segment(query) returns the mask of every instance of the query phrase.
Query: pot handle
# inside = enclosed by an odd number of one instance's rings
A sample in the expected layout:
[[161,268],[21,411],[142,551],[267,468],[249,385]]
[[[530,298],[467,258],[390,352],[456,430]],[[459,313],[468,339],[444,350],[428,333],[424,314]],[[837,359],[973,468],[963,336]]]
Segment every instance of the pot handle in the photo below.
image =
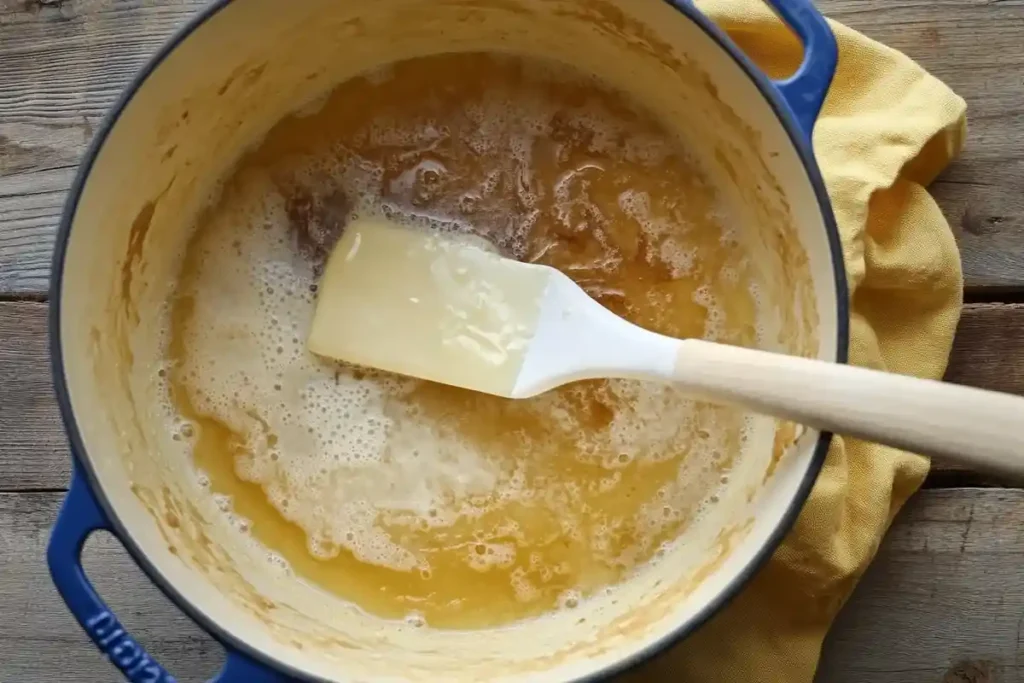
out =
[[[96,500],[89,483],[76,460],[73,467],[70,488],[66,496],[51,534],[47,550],[47,560],[53,582],[72,614],[100,650],[124,675],[132,683],[177,683],[175,679],[148,654],[140,644],[129,635],[92,586],[82,568],[81,555],[85,540],[96,530],[106,530],[117,538],[117,532]],[[257,662],[226,645],[227,661],[220,673],[210,683],[289,683],[294,680]]]
[[835,37],[825,18],[815,6],[813,0],[765,0],[773,9],[797,34],[804,46],[804,58],[797,71],[789,79],[774,81],[774,85],[809,140],[837,67],[838,51]]

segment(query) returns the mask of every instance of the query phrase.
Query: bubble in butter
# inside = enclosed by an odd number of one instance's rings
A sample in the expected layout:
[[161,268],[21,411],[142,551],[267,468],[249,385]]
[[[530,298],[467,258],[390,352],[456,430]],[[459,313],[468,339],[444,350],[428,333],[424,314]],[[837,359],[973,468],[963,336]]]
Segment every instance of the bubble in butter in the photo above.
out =
[[330,257],[319,288],[316,310],[308,340],[309,349],[316,354],[356,364],[499,395],[510,395],[527,346],[533,334],[551,268],[511,261],[456,235],[394,225],[381,218],[367,218],[349,224]]

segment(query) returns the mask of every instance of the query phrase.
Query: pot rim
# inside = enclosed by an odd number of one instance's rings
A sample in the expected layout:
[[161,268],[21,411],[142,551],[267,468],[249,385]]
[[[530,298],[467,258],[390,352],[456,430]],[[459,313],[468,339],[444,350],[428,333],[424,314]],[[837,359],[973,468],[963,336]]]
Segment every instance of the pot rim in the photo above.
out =
[[[221,644],[296,680],[322,681],[276,659],[230,633],[177,590],[141,550],[110,503],[94,471],[77,424],[65,376],[61,331],[61,295],[67,246],[81,194],[104,143],[126,107],[154,71],[192,33],[235,0],[215,0],[195,14],[161,46],[131,80],[107,114],[80,163],[63,208],[52,256],[48,322],[51,368],[58,405],[70,443],[72,459],[80,465],[94,497],[113,527],[114,533],[143,573],[175,606]],[[848,363],[850,303],[841,240],[827,191],[813,152],[809,133],[804,133],[774,84],[732,41],[723,30],[687,0],[661,0],[691,20],[726,53],[751,80],[779,119],[805,170],[820,210],[828,240],[836,298],[837,322],[836,363]],[[697,613],[656,640],[615,663],[567,683],[595,683],[628,671],[654,658],[694,633],[730,602],[764,566],[794,524],[807,499],[825,461],[833,433],[821,431],[796,492],[773,532],[738,575]]]

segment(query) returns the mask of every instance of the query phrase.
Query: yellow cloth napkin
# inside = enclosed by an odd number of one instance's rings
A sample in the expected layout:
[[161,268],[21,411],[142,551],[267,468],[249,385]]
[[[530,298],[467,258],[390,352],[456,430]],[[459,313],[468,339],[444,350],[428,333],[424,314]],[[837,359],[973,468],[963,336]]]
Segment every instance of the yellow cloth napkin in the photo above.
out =
[[[824,175],[842,237],[852,301],[850,363],[937,379],[945,370],[962,303],[962,276],[958,250],[949,226],[925,188],[959,151],[965,134],[965,102],[910,59],[836,22],[831,23],[839,44],[839,66],[814,133],[814,150]],[[703,628],[662,657],[628,675],[627,680],[690,683],[809,683],[814,679],[824,635],[874,555],[893,516],[927,476],[928,462],[924,457],[856,440],[835,438],[822,473],[795,526],[772,559],[739,596]],[[802,58],[802,47],[761,0],[696,0],[698,5],[768,74],[777,78],[791,73]]]

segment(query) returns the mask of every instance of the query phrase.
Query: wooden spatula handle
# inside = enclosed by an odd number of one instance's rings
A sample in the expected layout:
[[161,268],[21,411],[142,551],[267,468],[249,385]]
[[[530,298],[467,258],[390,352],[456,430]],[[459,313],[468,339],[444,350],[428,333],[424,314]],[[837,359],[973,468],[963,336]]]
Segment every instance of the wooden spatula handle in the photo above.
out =
[[945,383],[855,367],[694,340],[681,341],[675,372],[676,379],[707,400],[733,403],[824,430],[849,435],[927,455],[936,455],[974,468],[996,470],[1024,478],[1024,398]]

